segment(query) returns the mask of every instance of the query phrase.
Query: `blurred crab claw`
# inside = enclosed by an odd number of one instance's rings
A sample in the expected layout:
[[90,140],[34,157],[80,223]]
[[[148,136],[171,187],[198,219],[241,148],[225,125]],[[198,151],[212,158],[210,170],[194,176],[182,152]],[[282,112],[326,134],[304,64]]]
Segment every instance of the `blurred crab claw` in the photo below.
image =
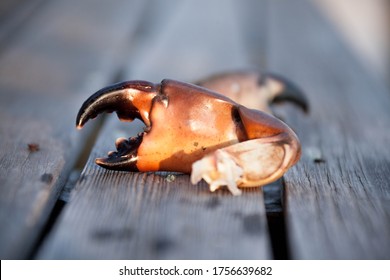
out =
[[146,126],[145,131],[129,139],[121,138],[116,141],[117,151],[109,153],[107,158],[97,159],[96,163],[103,167],[117,170],[140,171],[170,171],[192,173],[191,179],[194,184],[203,178],[210,184],[210,191],[226,185],[235,195],[240,193],[237,187],[249,187],[263,185],[279,178],[300,158],[300,145],[295,133],[283,122],[270,115],[257,110],[249,109],[222,95],[199,86],[172,80],[163,80],[160,84],[138,81],[125,82],[104,88],[93,95],[82,105],[75,123],[79,129],[90,119],[101,113],[115,111],[121,120],[130,121],[136,118],[142,120]]
[[270,106],[274,103],[285,102],[291,102],[301,108],[306,114],[310,108],[306,97],[298,87],[294,83],[279,75],[268,73],[263,73],[253,70],[248,70],[246,71],[240,71],[228,72],[211,76],[211,77],[196,82],[196,84],[222,94],[230,98],[238,103],[247,107],[260,110],[269,113],[273,113]]

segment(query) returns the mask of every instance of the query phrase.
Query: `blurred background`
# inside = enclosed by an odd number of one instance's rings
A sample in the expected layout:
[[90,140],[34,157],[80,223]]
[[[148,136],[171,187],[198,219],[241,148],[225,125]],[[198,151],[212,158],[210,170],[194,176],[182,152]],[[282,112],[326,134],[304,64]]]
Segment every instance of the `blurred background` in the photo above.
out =
[[355,53],[358,58],[359,56],[367,67],[386,81],[387,85],[390,86],[390,1],[386,0],[344,0],[340,1],[334,0],[317,0],[316,3],[320,9],[325,15],[335,26],[336,30],[340,32],[346,43]]
[[[140,12],[130,13],[131,17],[142,14],[140,21],[147,19],[149,24],[142,23],[127,19],[123,15],[119,15],[121,21],[128,21],[140,33],[136,42],[132,42],[124,52],[133,52],[135,47],[141,45],[140,39],[144,38],[147,44],[153,44],[155,50],[160,45],[162,49],[172,41],[163,40],[165,36],[171,32],[172,26],[177,30],[179,25],[186,28],[189,36],[199,37],[199,45],[184,48],[193,55],[185,54],[179,44],[185,44],[188,40],[181,32],[176,39],[175,45],[179,45],[175,50],[179,51],[178,58],[182,55],[187,57],[186,65],[191,65],[192,73],[178,78],[194,79],[198,70],[204,72],[205,62],[211,72],[221,70],[212,68],[213,57],[198,59],[194,53],[194,48],[207,48],[207,40],[220,45],[221,52],[225,43],[234,44],[228,48],[239,52],[243,45],[239,40],[248,40],[244,44],[246,48],[258,49],[257,55],[249,58],[249,65],[265,67],[267,46],[267,31],[269,27],[267,5],[273,1],[261,0],[231,1],[226,5],[218,5],[201,0],[198,5],[192,6],[189,1],[177,1],[171,0],[165,1],[149,0],[142,4],[137,1],[133,0],[133,7]],[[389,84],[390,68],[390,23],[390,2],[386,0],[316,0],[312,2],[333,25],[348,46],[356,55],[371,71]],[[32,22],[34,17],[40,17],[45,7],[59,1],[39,0],[26,1],[22,0],[1,0],[0,5],[0,46],[7,47],[8,43]],[[82,12],[89,16],[97,13],[90,10],[106,9],[110,14],[110,10],[105,7],[112,4],[110,1],[94,1],[93,7],[88,7],[88,2],[64,6],[64,8],[74,9],[74,13]],[[143,68],[135,72],[142,74],[143,69],[147,69],[150,74],[149,63],[154,63],[157,56],[161,63],[165,63],[161,53],[156,53],[149,61],[137,62],[137,67]],[[232,67],[248,66],[248,61],[239,61],[240,57],[236,55],[231,55],[232,61],[226,62]],[[180,76],[181,70],[174,67],[168,67],[164,75],[171,76]],[[236,19],[230,22],[225,20],[229,16],[245,17],[246,21],[241,21],[241,26],[237,26]],[[241,29],[242,37],[238,38],[234,37],[229,40],[229,31],[237,31]],[[199,30],[196,21],[209,21],[208,28]],[[119,5],[128,6],[121,1],[116,1],[111,5]],[[132,28],[129,28],[124,36],[130,38]],[[172,61],[170,53],[165,50],[167,60]],[[216,35],[222,40],[209,40]],[[162,10],[171,12],[167,14],[160,14]],[[142,50],[138,50],[137,56],[142,56]],[[220,63],[220,68],[229,67]],[[75,33],[80,31],[72,29]]]

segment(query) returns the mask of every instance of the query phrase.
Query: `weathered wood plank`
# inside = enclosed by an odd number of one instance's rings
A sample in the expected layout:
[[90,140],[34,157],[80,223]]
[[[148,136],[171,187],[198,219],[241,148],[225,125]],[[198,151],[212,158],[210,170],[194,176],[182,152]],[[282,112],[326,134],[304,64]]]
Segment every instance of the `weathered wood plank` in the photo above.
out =
[[172,78],[187,81],[194,81],[217,72],[252,66],[243,43],[241,20],[235,10],[240,3],[231,0],[225,5],[214,3],[187,1],[172,0],[164,2],[153,0],[150,3],[148,12],[151,16],[146,19],[147,25],[140,29],[145,33],[137,40],[139,44],[134,48],[134,54],[129,57],[129,63],[125,72],[132,75],[132,78],[158,82],[165,78]]
[[[271,254],[262,193],[261,189],[246,190],[241,197],[234,197],[226,191],[210,193],[205,185],[191,186],[188,175],[178,175],[171,183],[167,174],[130,173],[107,171],[94,165],[94,158],[100,157],[113,147],[115,139],[122,136],[127,137],[136,133],[129,124],[119,124],[115,117],[105,125],[79,181],[62,216],[38,257],[42,258],[139,259],[235,259],[270,258]],[[125,72],[128,78],[146,79],[157,82],[166,77],[188,80],[196,79],[214,71],[231,69],[249,65],[243,48],[238,21],[235,17],[234,2],[200,4],[194,1],[173,1],[162,5],[156,0],[148,9],[149,17],[141,29],[145,33],[139,38],[134,38],[140,45],[128,56],[129,66]]]
[[390,259],[390,185],[388,177],[390,170],[390,134],[388,130],[390,122],[390,94],[376,77],[372,77],[343,44],[338,34],[309,1],[299,1],[270,1],[270,13],[269,64],[271,69],[290,77],[303,87],[309,98],[311,105],[310,116],[304,116],[293,110],[286,109],[285,117],[298,133],[302,141],[303,149],[303,159],[285,176],[286,188],[286,214],[291,256],[298,259]]
[[27,258],[47,218],[82,148],[80,142],[84,137],[74,131],[74,117],[80,103],[97,84],[109,82],[116,67],[117,56],[125,39],[124,34],[129,34],[134,27],[135,21],[122,22],[121,18],[129,16],[129,11],[133,11],[135,16],[139,5],[125,1],[112,5],[110,1],[104,1],[97,6],[95,1],[53,1],[41,7],[40,11],[24,26],[2,50],[0,58],[0,223],[2,227],[0,234],[0,259]]
[[14,37],[18,33],[19,29],[23,27],[34,15],[34,14],[39,13],[40,6],[44,5],[45,0],[33,0],[29,1],[13,0],[3,0],[0,4],[0,48],[7,45]]
[[[112,137],[102,137],[106,134],[119,134],[116,119],[112,119],[102,132],[102,136],[95,147],[80,180],[71,195],[71,200],[67,205],[59,222],[59,226],[39,257],[45,258],[84,259],[205,259],[230,258],[234,259],[268,257],[268,249],[259,240],[267,238],[268,233],[264,218],[261,190],[255,189],[244,192],[243,196],[236,198],[226,191],[211,194],[205,185],[191,186],[188,175],[177,175],[169,178],[166,174],[116,172],[103,170],[94,164],[94,158],[100,156],[112,146]],[[127,128],[123,127],[121,132],[129,133]]]

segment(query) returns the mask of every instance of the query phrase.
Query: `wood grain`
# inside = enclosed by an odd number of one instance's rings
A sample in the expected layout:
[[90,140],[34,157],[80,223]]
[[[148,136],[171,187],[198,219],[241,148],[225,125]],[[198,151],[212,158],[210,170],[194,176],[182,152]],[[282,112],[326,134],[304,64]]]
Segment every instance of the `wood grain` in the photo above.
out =
[[[38,257],[45,259],[57,258],[66,259],[80,258],[99,259],[259,259],[270,258],[271,254],[262,191],[261,189],[246,190],[241,197],[234,197],[226,191],[210,193],[204,184],[191,186],[188,175],[178,175],[171,177],[166,174],[131,173],[108,171],[94,165],[94,158],[103,156],[111,149],[116,138],[133,136],[137,132],[131,129],[129,124],[120,124],[114,116],[104,127],[92,152],[88,162],[65,210],[53,232],[44,245]],[[148,10],[149,16],[139,30],[145,31],[135,39],[140,45],[127,55],[129,63],[125,68],[125,76],[132,79],[144,79],[156,82],[165,77],[188,80],[196,79],[212,72],[248,65],[244,48],[240,39],[239,19],[235,17],[235,2],[230,1],[221,6],[217,3],[212,2],[200,5],[194,2],[173,1],[175,9],[170,5],[153,1],[157,6],[152,5]]]
[[390,255],[390,187],[388,176],[390,169],[390,134],[388,130],[390,122],[390,94],[377,78],[372,76],[359,61],[343,44],[343,40],[336,31],[308,1],[272,1],[269,13],[270,20],[269,61],[272,70],[284,74],[302,86],[309,98],[311,105],[310,116],[305,116],[287,107],[284,112],[286,118],[301,138],[303,147],[303,156],[298,165],[285,175],[286,191],[286,215],[291,257],[298,259],[388,259]]
[[109,82],[115,70],[115,62],[119,53],[124,34],[130,34],[133,24],[121,21],[117,18],[129,15],[124,7],[137,13],[137,6],[123,1],[122,7],[106,2],[101,4],[98,9],[90,9],[94,1],[56,1],[44,4],[24,25],[2,49],[0,55],[0,207],[0,223],[2,227],[0,234],[0,257],[4,259],[27,258],[33,247],[67,178],[83,147],[79,142],[87,136],[74,131],[74,117],[77,112],[77,106],[96,85]]
[[[76,187],[71,194],[71,199],[59,221],[58,226],[43,249],[39,257],[47,259],[206,259],[226,259],[261,258],[269,257],[268,244],[263,242],[267,239],[268,232],[264,217],[264,209],[262,203],[262,193],[260,189],[247,190],[241,197],[234,197],[226,191],[211,194],[204,183],[196,187],[190,184],[188,175],[161,173],[136,173],[109,171],[95,165],[94,158],[103,155],[112,145],[112,137],[101,137],[96,145]],[[112,118],[102,131],[102,135],[119,134],[118,121]]]

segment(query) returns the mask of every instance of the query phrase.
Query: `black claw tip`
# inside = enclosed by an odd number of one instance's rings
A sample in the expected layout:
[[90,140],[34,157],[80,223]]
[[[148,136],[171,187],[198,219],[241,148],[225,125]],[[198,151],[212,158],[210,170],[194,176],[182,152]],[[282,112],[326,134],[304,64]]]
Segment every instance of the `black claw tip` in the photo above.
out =
[[108,86],[101,89],[88,98],[81,107],[76,118],[76,128],[81,129],[88,120],[96,117],[100,114],[106,112],[110,113],[115,111],[122,120],[132,120],[140,117],[138,109],[133,104],[131,99],[127,93],[126,89],[133,89],[143,93],[151,93],[156,91],[156,85],[152,83],[144,81],[127,81]]
[[302,90],[298,88],[295,84],[285,78],[275,74],[271,74],[267,73],[269,74],[265,74],[265,77],[261,80],[264,81],[264,78],[270,78],[279,82],[282,84],[282,88],[280,92],[276,95],[272,102],[275,103],[283,102],[288,101],[292,102],[301,108],[305,113],[309,113],[309,103],[306,96],[304,94]]
[[123,138],[117,139],[116,144],[117,152],[110,152],[106,158],[97,158],[95,161],[98,165],[105,168],[114,170],[133,171],[138,171],[137,165],[137,157],[138,149],[142,142],[143,137],[143,133],[139,133],[138,136],[127,139]]

